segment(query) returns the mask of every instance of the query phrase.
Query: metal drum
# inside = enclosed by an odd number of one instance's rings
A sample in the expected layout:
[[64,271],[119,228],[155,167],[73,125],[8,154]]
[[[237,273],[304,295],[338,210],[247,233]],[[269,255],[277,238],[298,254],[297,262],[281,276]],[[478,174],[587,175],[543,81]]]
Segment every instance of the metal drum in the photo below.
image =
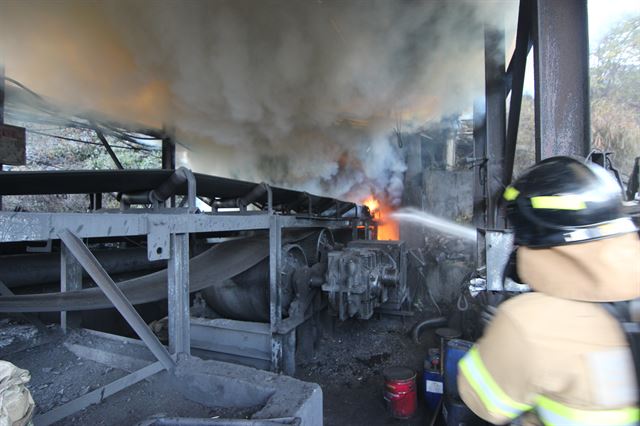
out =
[[384,398],[387,404],[389,411],[394,418],[405,419],[412,417],[416,410],[417,405],[416,374],[413,370],[403,367],[390,367],[383,371],[385,385]]

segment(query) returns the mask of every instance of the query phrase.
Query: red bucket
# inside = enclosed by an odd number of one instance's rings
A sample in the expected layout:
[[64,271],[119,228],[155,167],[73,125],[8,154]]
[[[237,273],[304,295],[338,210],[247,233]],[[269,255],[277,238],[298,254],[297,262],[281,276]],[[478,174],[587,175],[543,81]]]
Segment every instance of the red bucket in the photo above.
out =
[[413,416],[417,408],[416,374],[413,370],[403,367],[391,367],[384,370],[383,374],[385,382],[385,389],[384,396],[388,409],[393,417],[399,419],[407,419]]

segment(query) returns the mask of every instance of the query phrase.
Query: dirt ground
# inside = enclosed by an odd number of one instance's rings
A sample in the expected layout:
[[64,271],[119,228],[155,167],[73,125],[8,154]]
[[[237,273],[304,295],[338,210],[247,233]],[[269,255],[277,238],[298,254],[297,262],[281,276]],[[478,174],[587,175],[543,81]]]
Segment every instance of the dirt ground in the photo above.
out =
[[[0,359],[10,361],[21,368],[29,370],[32,378],[28,386],[36,404],[34,415],[39,415],[126,375],[129,372],[77,357],[64,346],[65,337],[56,326],[47,326],[46,333],[29,324],[14,320],[1,320],[0,325]],[[154,416],[176,416],[210,418],[248,418],[259,408],[239,409],[214,409],[188,400],[172,385],[170,377],[165,372],[161,372],[114,395],[105,399],[102,403],[91,406],[75,415],[65,418],[55,424],[60,425],[131,425]]]
[[[324,424],[328,426],[361,425],[375,426],[390,425],[428,425],[432,415],[424,407],[425,403],[420,394],[423,363],[428,349],[436,344],[434,332],[425,331],[420,345],[416,345],[409,336],[410,328],[421,318],[429,318],[425,315],[418,317],[409,317],[404,322],[396,317],[387,317],[365,321],[356,321],[336,322],[332,335],[323,337],[314,357],[307,362],[299,366],[295,375],[299,379],[317,383],[322,387],[324,402]],[[417,371],[418,409],[414,417],[408,420],[393,419],[385,406],[383,395],[384,380],[382,374],[383,369],[392,366],[405,366]]]
[[[433,332],[426,331],[419,346],[408,336],[412,326],[421,319],[430,317],[425,314],[403,320],[390,316],[364,321],[334,322],[333,330],[322,337],[313,355],[297,368],[295,377],[301,380],[318,383],[322,387],[324,402],[324,424],[328,426],[357,425],[427,425],[432,417],[424,407],[421,392],[421,381],[423,362],[429,348],[438,345]],[[127,374],[125,371],[77,357],[63,345],[64,336],[56,326],[48,326],[44,337],[43,331],[19,320],[3,320],[0,324],[0,357],[30,371],[32,379],[29,387],[37,404],[36,415],[47,411]],[[173,388],[165,375],[161,373],[107,399],[101,403],[63,420],[58,424],[130,425],[154,415],[199,417],[248,418],[255,410],[215,410],[185,399]],[[417,372],[418,409],[414,417],[408,420],[393,419],[387,409],[382,396],[384,381],[381,371],[390,366],[406,366]],[[36,342],[38,346],[30,348],[26,347],[26,341]]]

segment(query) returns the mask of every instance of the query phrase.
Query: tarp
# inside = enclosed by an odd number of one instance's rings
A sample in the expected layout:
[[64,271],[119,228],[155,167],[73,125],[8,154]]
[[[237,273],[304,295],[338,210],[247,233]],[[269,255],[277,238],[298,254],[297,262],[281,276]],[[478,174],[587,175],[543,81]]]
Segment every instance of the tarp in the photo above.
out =
[[35,404],[33,399],[26,385],[30,380],[30,375],[29,371],[19,368],[9,362],[0,360],[0,426],[21,426],[26,425],[30,422],[33,412]]

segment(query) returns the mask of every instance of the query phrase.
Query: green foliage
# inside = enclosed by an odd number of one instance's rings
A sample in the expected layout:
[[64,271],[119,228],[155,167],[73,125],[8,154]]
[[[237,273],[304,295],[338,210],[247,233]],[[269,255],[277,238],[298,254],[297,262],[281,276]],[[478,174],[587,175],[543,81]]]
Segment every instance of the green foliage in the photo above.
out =
[[[27,166],[14,167],[10,170],[85,170],[116,169],[115,165],[103,146],[93,132],[74,128],[57,128],[53,129],[27,123],[13,123],[27,128]],[[3,208],[7,210],[46,211],[83,211],[87,209],[89,204],[87,195],[78,194],[56,194],[52,195],[26,196],[11,196],[3,197]],[[113,149],[125,169],[140,169],[159,168],[161,164],[160,151],[136,150],[114,147]],[[115,194],[106,194],[103,201],[104,207],[117,207]],[[32,131],[55,134],[69,138],[87,142],[86,143],[69,141],[42,135]],[[113,146],[119,146],[123,143],[110,140]]]
[[595,99],[607,98],[639,108],[640,92],[640,15],[628,19],[614,27],[602,40],[592,54],[591,79],[591,86],[592,94]]
[[625,20],[611,30],[602,40],[592,54],[591,78],[592,110],[592,141],[595,148],[615,152],[615,161],[624,176],[631,171],[634,158],[640,155],[640,15]]
[[[592,142],[593,148],[615,153],[614,161],[624,178],[631,171],[634,158],[640,155],[640,15],[628,19],[613,28],[592,51],[590,71]],[[522,106],[516,153],[514,173],[518,175],[535,161],[534,99],[529,96],[524,96]]]

